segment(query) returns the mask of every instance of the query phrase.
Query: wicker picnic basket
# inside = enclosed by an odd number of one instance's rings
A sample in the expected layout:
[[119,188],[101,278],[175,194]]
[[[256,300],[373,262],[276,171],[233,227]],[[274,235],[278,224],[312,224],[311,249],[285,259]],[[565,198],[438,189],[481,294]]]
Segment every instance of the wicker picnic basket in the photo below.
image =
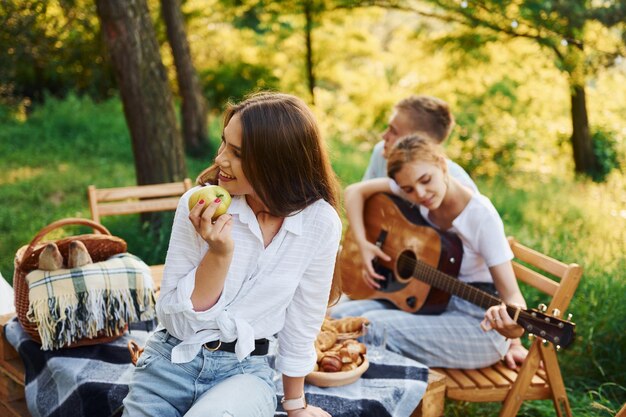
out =
[[[64,259],[68,258],[69,242],[78,240],[84,243],[93,261],[98,262],[103,261],[116,254],[126,252],[128,244],[122,239],[112,235],[104,226],[89,219],[75,218],[66,218],[54,222],[40,230],[30,243],[20,248],[16,253],[14,261],[14,271],[13,282],[15,298],[15,306],[18,320],[24,329],[36,342],[41,343],[36,324],[30,321],[27,317],[29,306],[29,291],[26,275],[37,268],[39,255],[47,243],[52,242],[56,243]],[[69,225],[83,225],[88,226],[100,233],[77,235],[49,241],[41,241],[47,234],[54,230]],[[116,335],[108,336],[102,331],[98,337],[81,339],[66,347],[75,347],[109,342],[121,337],[125,330],[126,325]]]

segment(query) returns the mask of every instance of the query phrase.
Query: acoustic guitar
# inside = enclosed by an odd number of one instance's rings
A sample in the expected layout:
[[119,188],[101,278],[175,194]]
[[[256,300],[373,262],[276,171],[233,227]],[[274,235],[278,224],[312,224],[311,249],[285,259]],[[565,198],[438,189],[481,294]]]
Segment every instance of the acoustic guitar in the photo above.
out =
[[[410,313],[439,314],[445,310],[452,294],[486,309],[504,302],[499,298],[457,279],[463,255],[462,242],[454,233],[444,232],[430,226],[422,216],[415,205],[395,195],[378,192],[365,202],[364,217],[367,240],[375,244],[391,257],[391,261],[373,260],[375,271],[385,277],[385,281],[379,281],[380,289],[375,290],[366,285],[362,277],[363,262],[358,245],[349,227],[346,233],[339,257],[339,265],[343,283],[343,291],[352,299],[382,299],[390,301],[398,308]],[[574,339],[574,323],[550,316],[536,309],[519,309],[514,306],[507,305],[507,311],[528,333],[536,335],[563,348],[567,347]]]

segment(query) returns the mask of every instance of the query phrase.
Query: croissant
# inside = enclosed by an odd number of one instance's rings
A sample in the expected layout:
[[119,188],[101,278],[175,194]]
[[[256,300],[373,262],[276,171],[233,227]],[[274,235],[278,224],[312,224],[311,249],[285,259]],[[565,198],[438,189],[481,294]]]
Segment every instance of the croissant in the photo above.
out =
[[339,350],[343,347],[342,343],[338,342],[337,342],[327,351],[332,352],[339,352]]
[[326,317],[323,322],[322,324],[321,331],[326,331],[335,332],[336,334],[337,331],[332,323],[332,320],[327,317]]
[[317,337],[316,342],[318,346],[321,351],[325,351],[329,349],[335,345],[337,338],[337,333],[333,332],[325,331],[321,331]]
[[365,358],[361,355],[360,354],[357,358],[357,360],[355,362],[357,366],[359,366],[363,363],[364,359]]
[[357,355],[361,354],[365,354],[367,350],[366,346],[362,343],[358,342],[354,343],[346,344],[346,348],[350,354],[357,354]]
[[348,349],[344,347],[339,350],[339,356],[343,364],[350,363],[354,361],[354,360]]
[[356,363],[352,362],[350,363],[343,364],[342,368],[341,369],[342,372],[349,371],[356,369],[358,366]]
[[320,360],[319,364],[320,368],[325,372],[340,372],[343,364],[340,358],[335,354],[327,354]]
[[334,320],[333,325],[339,333],[349,333],[361,331],[363,324],[369,324],[369,320],[364,317],[345,317],[345,318]]

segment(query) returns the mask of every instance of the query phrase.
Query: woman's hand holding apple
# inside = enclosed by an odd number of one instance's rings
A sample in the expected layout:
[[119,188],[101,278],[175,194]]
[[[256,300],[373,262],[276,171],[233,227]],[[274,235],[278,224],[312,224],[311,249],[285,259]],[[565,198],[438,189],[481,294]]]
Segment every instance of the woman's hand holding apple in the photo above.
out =
[[[190,195],[188,202],[190,212],[197,204],[201,199],[208,203],[219,198],[220,202],[216,210],[213,215],[212,219],[215,220],[221,215],[227,212],[227,210],[231,203],[232,199],[230,193],[223,187],[216,185],[207,185],[198,189]],[[202,211],[208,206],[204,205]]]
[[211,220],[222,203],[221,198],[217,198],[212,201],[199,200],[190,211],[189,218],[196,231],[209,245],[210,251],[217,255],[232,255],[234,246],[231,234],[232,226],[232,216],[228,213],[220,215],[215,220]]

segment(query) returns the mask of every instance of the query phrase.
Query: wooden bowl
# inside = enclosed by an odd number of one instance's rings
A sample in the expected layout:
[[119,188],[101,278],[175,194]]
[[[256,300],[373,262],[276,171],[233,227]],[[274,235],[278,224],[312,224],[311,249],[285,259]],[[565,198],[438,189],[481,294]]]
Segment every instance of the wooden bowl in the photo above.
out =
[[307,383],[321,387],[333,387],[347,385],[354,382],[359,379],[362,374],[368,369],[369,365],[366,355],[361,365],[351,371],[339,372],[312,372],[304,378]]

